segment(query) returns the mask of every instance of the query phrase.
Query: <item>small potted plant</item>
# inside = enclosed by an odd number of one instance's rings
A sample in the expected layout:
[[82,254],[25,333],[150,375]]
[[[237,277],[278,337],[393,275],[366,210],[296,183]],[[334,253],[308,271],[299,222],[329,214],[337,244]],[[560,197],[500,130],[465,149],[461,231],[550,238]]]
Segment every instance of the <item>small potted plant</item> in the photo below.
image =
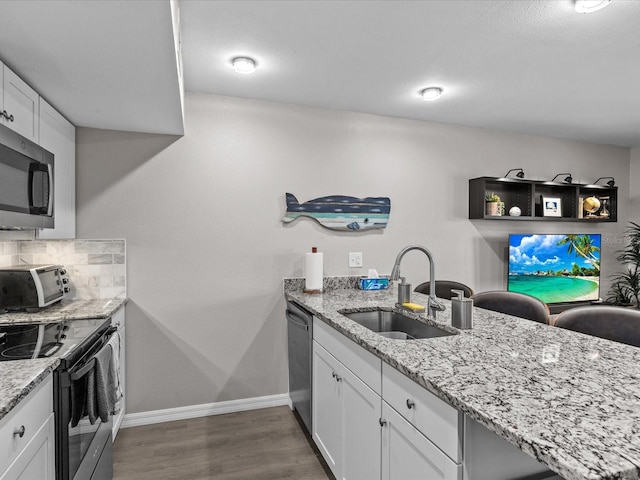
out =
[[489,192],[491,193],[486,193],[485,199],[486,203],[486,214],[492,216],[501,216],[501,200],[499,196],[493,192]]

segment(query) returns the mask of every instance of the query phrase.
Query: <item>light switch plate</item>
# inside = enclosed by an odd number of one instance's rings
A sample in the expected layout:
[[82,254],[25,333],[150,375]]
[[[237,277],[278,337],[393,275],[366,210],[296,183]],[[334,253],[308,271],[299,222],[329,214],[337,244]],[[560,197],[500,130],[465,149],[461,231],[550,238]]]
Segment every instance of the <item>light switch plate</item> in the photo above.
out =
[[349,267],[352,268],[359,268],[363,267],[363,256],[362,252],[349,252]]

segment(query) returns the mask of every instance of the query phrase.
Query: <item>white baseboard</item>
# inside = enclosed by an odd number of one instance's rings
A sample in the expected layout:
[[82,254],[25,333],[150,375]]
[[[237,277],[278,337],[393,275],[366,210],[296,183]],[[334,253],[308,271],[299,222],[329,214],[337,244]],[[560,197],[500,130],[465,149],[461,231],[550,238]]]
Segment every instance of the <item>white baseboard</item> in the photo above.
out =
[[291,402],[288,393],[268,396],[258,397],[228,401],[159,410],[128,414],[125,415],[120,428],[133,427],[193,418],[194,418],[259,409],[287,405],[291,407]]

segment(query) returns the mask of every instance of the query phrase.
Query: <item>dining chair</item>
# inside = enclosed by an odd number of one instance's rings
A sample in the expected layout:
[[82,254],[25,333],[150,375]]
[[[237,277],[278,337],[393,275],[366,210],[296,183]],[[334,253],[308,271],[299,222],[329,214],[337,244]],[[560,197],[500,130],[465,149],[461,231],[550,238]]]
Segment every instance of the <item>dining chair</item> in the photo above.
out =
[[547,304],[536,298],[525,294],[515,292],[503,291],[488,291],[475,294],[470,298],[474,301],[474,306],[527,319],[541,323],[548,324],[550,317],[550,312]]
[[566,310],[558,315],[552,323],[554,326],[567,329],[618,342],[640,347],[640,310],[633,308],[629,308],[613,306],[584,306]]
[[[451,291],[454,289],[463,291],[465,297],[471,297],[474,293],[473,289],[466,285],[457,281],[443,280],[435,280],[435,296],[441,298],[450,299],[454,296]],[[419,293],[428,294],[429,292],[430,280],[417,286],[414,291]]]

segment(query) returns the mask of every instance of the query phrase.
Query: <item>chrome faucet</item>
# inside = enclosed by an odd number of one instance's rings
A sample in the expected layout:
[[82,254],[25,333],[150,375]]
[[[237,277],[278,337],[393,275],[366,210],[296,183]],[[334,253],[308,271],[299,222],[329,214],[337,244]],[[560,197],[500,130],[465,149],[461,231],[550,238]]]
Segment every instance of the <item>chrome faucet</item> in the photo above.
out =
[[429,250],[424,247],[417,245],[411,245],[402,249],[397,256],[390,277],[390,281],[397,281],[400,277],[400,264],[404,255],[412,250],[418,250],[424,253],[428,257],[430,269],[429,278],[429,288],[427,310],[428,313],[435,318],[437,311],[445,311],[445,306],[435,297],[435,268],[433,258]]

